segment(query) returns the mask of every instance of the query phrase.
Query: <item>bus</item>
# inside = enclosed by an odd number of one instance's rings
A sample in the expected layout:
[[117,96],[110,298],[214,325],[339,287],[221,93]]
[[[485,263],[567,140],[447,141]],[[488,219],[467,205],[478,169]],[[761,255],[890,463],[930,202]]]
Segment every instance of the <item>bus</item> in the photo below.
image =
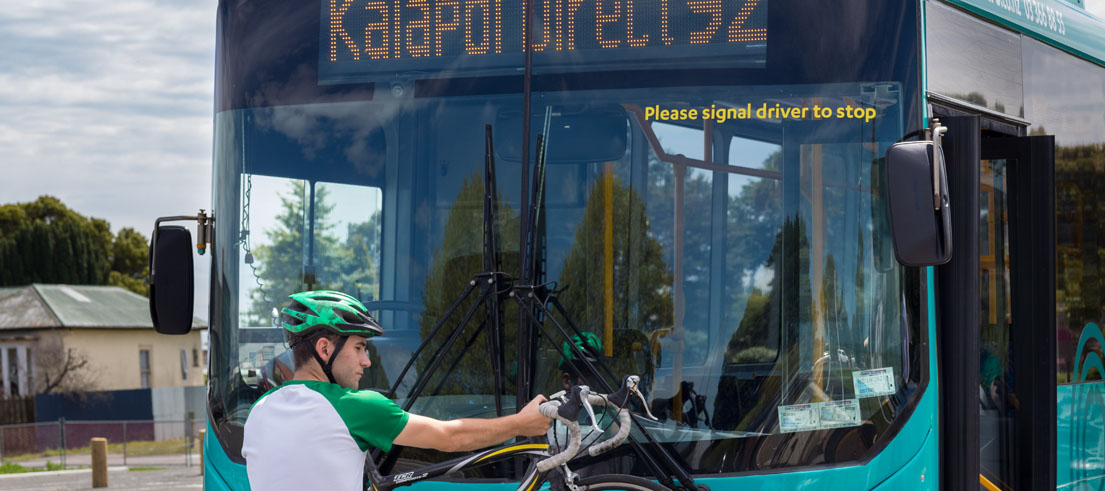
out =
[[[1105,24],[1076,0],[221,0],[218,7],[211,212],[158,219],[151,249],[151,312],[161,333],[187,330],[177,319],[192,317],[192,247],[211,254],[209,383],[204,478],[206,489],[249,489],[241,448],[244,423],[253,401],[291,376],[294,364],[273,314],[293,292],[311,289],[341,290],[364,301],[388,332],[371,343],[372,364],[359,388],[380,390],[416,413],[444,419],[504,415],[534,396],[563,389],[563,342],[572,331],[594,333],[604,350],[590,384],[616,385],[619,376],[637,373],[647,407],[659,420],[635,425],[630,443],[584,464],[653,479],[673,489],[1101,489],[1105,484],[1105,396],[1102,323],[1105,311]],[[419,489],[514,489],[521,466],[507,462],[412,486]],[[375,456],[386,474],[457,456],[414,448]],[[930,261],[906,260],[900,240],[935,227],[943,243]],[[893,153],[917,141],[933,162],[903,181]],[[932,203],[935,221],[895,219],[895,203]],[[185,226],[160,224],[173,219],[198,221],[196,239]]]

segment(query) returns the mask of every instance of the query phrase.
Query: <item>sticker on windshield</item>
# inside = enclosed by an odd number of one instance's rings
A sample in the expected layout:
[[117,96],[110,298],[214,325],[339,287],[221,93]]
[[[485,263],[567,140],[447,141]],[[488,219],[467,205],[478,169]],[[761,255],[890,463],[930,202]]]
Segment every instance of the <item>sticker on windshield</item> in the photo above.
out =
[[896,390],[894,375],[892,367],[858,371],[852,372],[855,392],[856,397],[860,398],[865,397],[871,397],[894,394]]
[[819,403],[820,428],[825,429],[860,425],[860,412],[858,399],[849,399],[838,401],[831,401]]
[[815,430],[819,428],[819,413],[817,404],[798,404],[800,405],[780,406],[778,408],[780,433],[787,433],[801,431]]

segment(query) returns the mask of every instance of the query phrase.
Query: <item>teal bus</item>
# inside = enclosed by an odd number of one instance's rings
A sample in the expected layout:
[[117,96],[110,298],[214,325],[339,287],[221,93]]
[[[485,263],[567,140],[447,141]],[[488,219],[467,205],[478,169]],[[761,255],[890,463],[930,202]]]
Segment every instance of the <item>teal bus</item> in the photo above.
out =
[[[204,447],[206,489],[249,489],[241,451],[243,426],[253,401],[291,376],[295,366],[272,313],[295,291],[340,289],[364,301],[388,332],[374,341],[361,389],[379,389],[413,411],[439,418],[486,417],[515,411],[516,402],[563,389],[562,344],[570,331],[594,333],[604,350],[590,384],[616,386],[620,375],[638,374],[644,402],[658,420],[638,422],[628,444],[579,465],[645,477],[673,489],[1105,489],[1105,353],[1105,23],[1074,0],[224,0],[218,6],[211,211],[192,217],[165,217],[155,226],[151,310],[160,330],[170,333],[191,309],[191,245],[211,254],[208,425]],[[933,204],[941,244],[933,261],[907,261],[899,239],[934,225],[894,218],[895,202],[928,203],[946,180],[946,202]],[[522,463],[508,461],[411,486],[417,489],[514,489]],[[937,180],[914,176],[895,188],[892,147],[921,140]],[[375,458],[385,474],[456,458],[456,454],[401,448]],[[170,219],[199,220],[199,238],[180,241],[189,229],[159,224]]]

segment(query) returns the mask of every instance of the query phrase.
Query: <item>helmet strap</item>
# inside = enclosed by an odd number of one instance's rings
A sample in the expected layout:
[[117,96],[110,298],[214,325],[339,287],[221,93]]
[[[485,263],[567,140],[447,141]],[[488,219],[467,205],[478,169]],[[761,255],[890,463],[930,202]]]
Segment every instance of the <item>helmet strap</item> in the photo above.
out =
[[335,343],[335,347],[328,361],[324,361],[313,346],[311,352],[325,374],[328,378],[330,383],[337,384],[336,380],[332,373],[332,368],[333,364],[348,338],[347,336],[340,336],[340,340]]

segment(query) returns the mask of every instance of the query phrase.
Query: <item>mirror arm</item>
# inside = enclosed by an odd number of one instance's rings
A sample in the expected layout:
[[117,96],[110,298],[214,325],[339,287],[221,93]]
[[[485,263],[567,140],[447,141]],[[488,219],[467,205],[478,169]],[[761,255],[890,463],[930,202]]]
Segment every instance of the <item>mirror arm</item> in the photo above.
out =
[[[162,222],[183,221],[197,221],[197,242],[196,246],[199,254],[203,256],[208,245],[214,245],[214,226],[215,218],[213,214],[209,216],[204,209],[200,209],[198,214],[194,216],[189,216],[185,215],[161,217],[155,220],[155,227],[153,235],[151,239],[151,250],[156,251],[156,244],[159,227]],[[153,284],[155,276],[155,270],[151,255],[150,262],[150,269],[149,284]]]
[[940,124],[939,119],[932,119],[933,126],[931,130],[933,145],[932,169],[933,175],[933,200],[934,210],[938,211],[942,208],[940,171],[941,167],[939,157],[942,151],[942,135],[947,132],[948,128]]

